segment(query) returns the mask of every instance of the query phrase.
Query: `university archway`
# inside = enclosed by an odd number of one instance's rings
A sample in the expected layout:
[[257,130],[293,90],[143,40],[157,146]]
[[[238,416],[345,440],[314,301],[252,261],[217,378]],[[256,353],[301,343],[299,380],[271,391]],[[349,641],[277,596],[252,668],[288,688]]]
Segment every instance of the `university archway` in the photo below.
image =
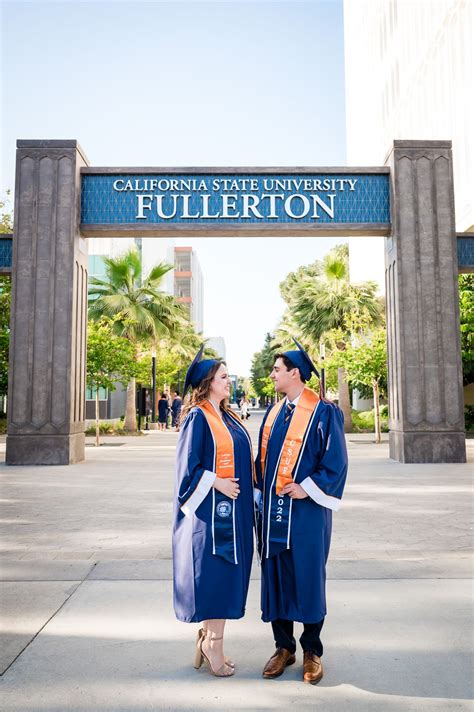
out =
[[22,141],[17,142],[9,396],[6,462],[10,464],[68,464],[84,460],[85,372],[87,305],[87,236],[322,235],[384,235],[386,246],[386,284],[389,375],[390,457],[403,462],[465,462],[465,447],[451,141],[395,141],[383,168],[91,168],[77,141]]

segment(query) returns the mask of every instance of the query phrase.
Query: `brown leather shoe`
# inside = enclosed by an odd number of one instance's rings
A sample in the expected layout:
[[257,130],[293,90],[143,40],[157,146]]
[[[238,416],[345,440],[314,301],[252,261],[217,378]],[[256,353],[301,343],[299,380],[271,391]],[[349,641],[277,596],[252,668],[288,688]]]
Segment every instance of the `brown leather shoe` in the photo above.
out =
[[291,654],[287,649],[281,648],[277,648],[275,652],[265,665],[262,675],[267,679],[272,679],[281,676],[287,666],[294,664],[296,659],[294,654]]
[[311,684],[316,684],[323,678],[323,669],[320,657],[311,652],[304,652],[303,675],[303,682]]

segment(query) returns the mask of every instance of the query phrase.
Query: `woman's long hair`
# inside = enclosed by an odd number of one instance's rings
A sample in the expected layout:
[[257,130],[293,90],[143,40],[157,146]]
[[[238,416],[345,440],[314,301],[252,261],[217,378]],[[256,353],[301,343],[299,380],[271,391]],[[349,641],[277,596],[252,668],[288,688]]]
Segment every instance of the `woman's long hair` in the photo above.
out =
[[[217,360],[216,364],[212,366],[209,372],[192,392],[191,396],[186,396],[181,412],[180,423],[181,424],[191,409],[209,398],[211,386],[211,383],[220,366],[227,364],[222,360]],[[227,399],[224,399],[219,403],[220,409],[224,411],[228,409],[228,404]]]

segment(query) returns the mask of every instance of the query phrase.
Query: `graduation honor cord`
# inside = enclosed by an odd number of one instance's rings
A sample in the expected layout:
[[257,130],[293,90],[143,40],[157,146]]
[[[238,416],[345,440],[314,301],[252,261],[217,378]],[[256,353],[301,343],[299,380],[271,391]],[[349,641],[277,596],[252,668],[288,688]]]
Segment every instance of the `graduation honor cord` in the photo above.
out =
[[[266,537],[266,558],[272,557],[284,549],[289,549],[290,527],[292,500],[288,495],[280,494],[285,486],[293,481],[293,472],[301,452],[306,431],[319,401],[319,397],[314,391],[305,387],[302,392],[292,416],[277,462],[270,488],[268,512],[265,518],[267,526]],[[268,445],[274,423],[280,412],[285,399],[273,406],[267,417],[262,434],[261,453],[261,460],[262,472],[266,480],[266,457]]]

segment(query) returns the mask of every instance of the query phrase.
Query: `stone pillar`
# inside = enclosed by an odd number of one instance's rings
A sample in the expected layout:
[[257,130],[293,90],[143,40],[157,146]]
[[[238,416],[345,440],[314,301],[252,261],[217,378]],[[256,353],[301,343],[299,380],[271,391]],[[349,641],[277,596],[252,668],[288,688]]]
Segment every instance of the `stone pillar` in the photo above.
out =
[[79,235],[80,200],[80,168],[89,164],[76,140],[19,140],[17,146],[12,279],[13,287],[11,323],[6,463],[46,465],[75,463],[84,459],[85,372],[87,309],[87,242]]
[[403,463],[441,463],[466,461],[457,279],[457,260],[451,141],[404,141],[396,140],[385,163],[391,167],[392,235],[386,239],[386,282],[389,377],[390,457]]

